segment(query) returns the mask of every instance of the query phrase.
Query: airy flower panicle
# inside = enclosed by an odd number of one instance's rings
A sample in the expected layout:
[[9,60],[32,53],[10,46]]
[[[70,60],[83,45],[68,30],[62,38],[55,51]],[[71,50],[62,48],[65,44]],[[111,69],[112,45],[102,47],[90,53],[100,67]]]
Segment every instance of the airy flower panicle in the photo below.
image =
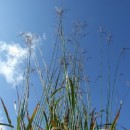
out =
[[19,37],[20,36],[22,36],[25,41],[29,47],[32,47],[41,40],[40,36],[37,35],[30,32],[26,32],[24,33],[20,33]]
[[109,33],[108,32],[106,39],[107,37],[108,42],[111,43],[112,39],[112,35]]
[[83,24],[82,22],[79,21],[74,24],[74,29],[78,34],[82,33],[84,29],[88,26],[85,21]]
[[55,7],[56,12],[58,16],[62,16],[64,12],[64,9],[57,7]]

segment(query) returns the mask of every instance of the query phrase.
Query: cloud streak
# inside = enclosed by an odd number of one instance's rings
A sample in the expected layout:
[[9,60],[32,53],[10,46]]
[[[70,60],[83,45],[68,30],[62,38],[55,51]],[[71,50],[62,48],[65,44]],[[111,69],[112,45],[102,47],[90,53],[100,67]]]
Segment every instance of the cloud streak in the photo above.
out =
[[23,79],[23,73],[20,66],[22,64],[22,60],[24,60],[26,58],[27,52],[26,48],[22,48],[18,43],[14,44],[15,43],[8,43],[1,41],[0,42],[0,75],[1,75],[6,79],[7,83],[11,84],[14,87],[20,83]]

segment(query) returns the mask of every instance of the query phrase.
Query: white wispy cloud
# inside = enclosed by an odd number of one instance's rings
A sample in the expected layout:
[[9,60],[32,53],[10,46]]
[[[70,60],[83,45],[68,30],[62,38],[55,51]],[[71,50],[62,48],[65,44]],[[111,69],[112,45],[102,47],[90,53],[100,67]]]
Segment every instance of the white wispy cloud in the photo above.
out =
[[15,43],[8,43],[1,41],[0,42],[0,75],[4,76],[7,82],[13,86],[13,87],[18,84],[23,80],[23,73],[20,66],[22,64],[22,60],[26,57],[27,53],[27,52],[26,48],[22,48],[18,43],[14,44]]
[[[19,45],[21,44],[15,43],[7,43],[3,41],[0,41],[0,75],[4,76],[4,77],[8,83],[12,85],[14,87],[20,83],[23,79],[23,70],[22,70],[20,65],[21,65],[23,60],[25,59],[28,54],[27,47],[28,49],[28,47],[35,51],[35,49],[37,45],[41,40],[41,37],[33,33],[29,32],[24,32],[26,33],[19,33],[19,37],[20,35],[24,40],[27,46],[26,46],[27,48],[24,48]],[[43,35],[43,40],[46,40],[46,34]]]

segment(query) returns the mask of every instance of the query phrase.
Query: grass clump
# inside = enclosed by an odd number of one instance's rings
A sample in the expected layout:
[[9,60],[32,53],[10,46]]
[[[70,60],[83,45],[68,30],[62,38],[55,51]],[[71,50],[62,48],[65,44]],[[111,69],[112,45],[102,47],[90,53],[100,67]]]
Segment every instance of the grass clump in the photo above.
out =
[[[103,109],[101,100],[101,108],[98,113],[95,108],[92,108],[91,96],[90,91],[89,82],[89,78],[84,76],[84,66],[83,66],[85,50],[81,51],[80,49],[80,40],[85,36],[84,31],[87,25],[87,24],[79,22],[74,25],[73,31],[68,39],[65,37],[65,33],[63,23],[63,19],[65,10],[61,8],[56,8],[56,13],[58,17],[57,27],[56,38],[54,46],[53,54],[50,60],[50,64],[48,67],[44,58],[41,50],[36,43],[39,41],[39,37],[33,34],[29,33],[21,33],[20,36],[22,36],[27,46],[28,52],[25,63],[26,67],[24,77],[24,90],[22,95],[20,99],[20,96],[18,92],[18,104],[17,127],[14,127],[18,130],[116,130],[117,122],[120,115],[121,110],[122,106],[122,102],[114,118],[111,120],[112,108],[112,103],[114,96],[113,96],[116,79],[120,57],[116,68],[115,76],[112,88],[111,90],[110,67],[110,56],[109,56],[111,37],[109,34],[107,38],[108,40],[108,77],[107,102],[106,109]],[[31,117],[29,114],[29,106],[28,108],[30,91],[31,81],[31,75],[33,70],[32,66],[34,67],[40,82],[41,86],[42,94],[33,111]],[[12,123],[7,110],[2,99],[1,100],[8,122],[8,124],[0,123],[0,125],[4,125],[12,129],[13,127]],[[34,46],[40,54],[41,58],[40,61],[34,52]],[[103,120],[103,116],[104,110],[106,113],[106,121]],[[101,35],[105,34],[100,28]],[[43,68],[39,67],[42,65],[44,68],[44,74],[43,72]],[[84,89],[85,84],[88,86]],[[101,97],[102,95],[102,87],[101,89]],[[102,56],[102,49],[101,54]]]

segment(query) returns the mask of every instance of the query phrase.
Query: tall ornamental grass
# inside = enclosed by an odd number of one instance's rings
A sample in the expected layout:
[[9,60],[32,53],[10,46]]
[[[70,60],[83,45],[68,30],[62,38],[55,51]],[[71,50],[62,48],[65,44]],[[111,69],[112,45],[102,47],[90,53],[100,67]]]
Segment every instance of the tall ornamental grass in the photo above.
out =
[[[120,116],[122,105],[122,101],[114,118],[112,118],[113,104],[115,85],[120,60],[122,52],[117,63],[113,86],[111,87],[111,82],[110,54],[110,47],[111,37],[112,36],[108,35],[108,71],[108,78],[107,99],[106,108],[103,107],[102,99],[100,103],[99,101],[100,111],[97,112],[95,108],[92,107],[91,94],[89,80],[88,76],[85,76],[84,69],[84,63],[85,55],[86,51],[80,49],[80,41],[85,35],[85,30],[88,24],[80,22],[77,22],[74,26],[72,33],[71,32],[68,39],[66,35],[65,36],[64,17],[65,10],[61,8],[56,8],[56,14],[58,18],[56,26],[56,37],[53,50],[51,59],[49,59],[50,63],[49,65],[46,64],[43,53],[41,48],[36,44],[38,40],[38,36],[34,34],[24,33],[19,34],[24,40],[26,44],[28,52],[25,62],[26,67],[25,68],[24,76],[23,80],[24,84],[24,89],[22,94],[20,95],[17,87],[17,92],[18,100],[17,105],[18,109],[17,114],[17,126],[14,127],[9,116],[9,111],[6,107],[1,97],[1,102],[7,118],[8,123],[0,123],[2,125],[9,127],[6,129],[29,130],[117,130],[117,122]],[[31,115],[29,113],[30,108],[29,107],[30,90],[32,85],[31,80],[31,76],[34,71],[37,75],[41,84],[42,90],[42,94],[33,111]],[[40,60],[34,51],[34,47],[38,51],[40,55]],[[100,27],[101,38],[106,35]],[[102,84],[99,92],[102,98]],[[102,74],[102,60],[101,62],[101,76]],[[101,57],[102,55],[102,47],[101,49]],[[105,121],[103,117],[107,117]],[[126,129],[123,126],[122,129]]]

